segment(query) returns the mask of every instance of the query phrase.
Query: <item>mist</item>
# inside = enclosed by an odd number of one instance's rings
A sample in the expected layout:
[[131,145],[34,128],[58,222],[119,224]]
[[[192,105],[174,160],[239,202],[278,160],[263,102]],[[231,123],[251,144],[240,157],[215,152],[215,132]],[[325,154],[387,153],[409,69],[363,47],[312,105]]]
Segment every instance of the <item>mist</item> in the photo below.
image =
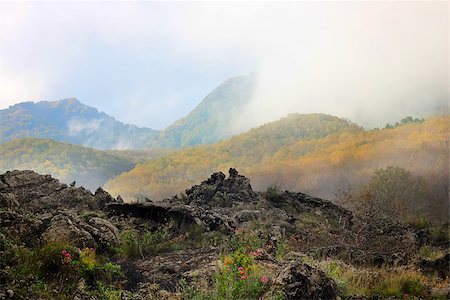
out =
[[2,107],[25,100],[51,100],[73,96],[125,122],[155,129],[163,128],[189,113],[206,95],[226,78],[255,72],[257,84],[252,99],[230,123],[229,132],[238,132],[284,116],[289,113],[323,112],[347,118],[368,128],[381,126],[408,116],[425,117],[431,114],[448,114],[448,2],[307,2],[259,3],[255,2],[193,3],[116,2],[96,3],[3,3],[0,15],[0,103]]
[[425,117],[436,114],[448,114],[448,3],[403,2],[341,3],[297,3],[292,5],[287,16],[281,13],[281,6],[274,5],[272,13],[261,31],[265,33],[259,48],[255,91],[251,102],[233,122],[235,130],[247,128],[280,118],[291,112],[308,113],[317,112],[326,113],[349,119],[367,128],[382,127],[388,122],[394,122],[406,116]]

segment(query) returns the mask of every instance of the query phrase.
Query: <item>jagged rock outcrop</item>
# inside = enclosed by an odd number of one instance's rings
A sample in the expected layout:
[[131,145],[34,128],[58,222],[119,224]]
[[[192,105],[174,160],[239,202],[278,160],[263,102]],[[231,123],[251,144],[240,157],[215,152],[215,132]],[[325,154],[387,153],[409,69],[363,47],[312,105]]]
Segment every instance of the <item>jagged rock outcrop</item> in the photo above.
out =
[[296,240],[294,250],[338,257],[345,260],[357,261],[362,264],[404,264],[415,252],[416,247],[420,244],[415,233],[411,228],[392,223],[387,220],[366,220],[354,218],[351,212],[328,201],[300,193],[275,190],[271,192],[259,193],[253,191],[248,178],[239,174],[231,167],[228,178],[221,172],[214,173],[199,185],[195,185],[186,191],[186,200],[175,197],[158,202],[149,202],[141,204],[112,203],[105,206],[112,216],[122,214],[151,220],[160,225],[170,221],[178,224],[178,228],[185,228],[197,223],[207,230],[222,230],[231,233],[236,228],[255,221],[271,222],[271,228],[266,239],[271,251],[275,251],[283,231],[295,232],[291,238]]
[[326,300],[337,299],[337,291],[336,284],[321,271],[301,262],[298,260],[294,260],[280,272],[275,280],[275,284],[280,285],[287,299],[306,300],[313,300],[317,299]]
[[102,189],[98,189],[94,195],[82,187],[68,186],[62,183],[48,175],[41,175],[31,171],[13,171],[0,175],[0,208],[5,211],[0,212],[0,224],[4,232],[19,239],[28,246],[38,245],[41,241],[45,242],[64,241],[69,242],[78,247],[93,247],[103,249],[108,249],[118,241],[118,230],[109,220],[93,217],[79,217],[83,211],[90,212],[99,210],[107,204],[114,202],[114,198]]
[[[100,252],[106,253],[119,243],[119,231],[133,230],[138,234],[154,232],[164,227],[167,240],[183,243],[190,234],[190,230],[200,227],[199,235],[205,234],[208,238],[218,234],[229,241],[236,238],[235,234],[250,228],[261,242],[256,260],[273,271],[275,284],[281,289],[288,299],[337,299],[336,284],[321,271],[302,262],[299,255],[309,254],[320,257],[334,257],[357,264],[380,265],[402,265],[407,264],[422,242],[430,238],[406,226],[392,223],[388,220],[372,220],[355,217],[351,212],[328,201],[302,194],[276,190],[260,193],[253,191],[249,180],[231,167],[228,178],[221,172],[212,174],[210,178],[186,191],[186,198],[176,196],[162,201],[131,204],[112,197],[100,187],[94,194],[82,187],[68,186],[47,175],[40,175],[32,171],[13,171],[0,175],[0,255],[5,237],[13,237],[26,247],[33,247],[46,242],[65,241],[78,248],[93,247]],[[182,279],[190,280],[198,275],[210,279],[220,265],[220,248],[213,245],[164,253],[151,252],[121,264],[129,279],[129,289],[138,289],[137,296],[169,298],[174,295],[178,281]],[[443,258],[432,262],[424,261],[417,263],[424,272],[438,271],[441,276],[448,276],[449,254]],[[284,244],[288,244],[292,252],[299,254],[290,261],[286,258],[280,259],[278,252]],[[8,276],[0,272],[0,281]],[[155,291],[153,283],[157,283],[161,287]]]
[[63,210],[51,218],[49,225],[42,234],[43,242],[66,241],[80,248],[91,247],[103,250],[108,249],[117,243],[119,236],[119,230],[109,221],[101,218],[95,217],[90,218],[87,222],[70,210]]
[[237,170],[233,168],[230,168],[229,173],[229,178],[225,178],[225,174],[219,172],[212,174],[210,178],[204,181],[199,185],[195,185],[189,189],[186,190],[187,204],[195,206],[212,207],[227,207],[231,206],[236,202],[252,202],[258,199],[258,195],[252,190],[249,179],[244,176],[238,174]]
[[99,208],[99,200],[104,196],[100,195],[96,196],[82,187],[70,187],[62,183],[48,175],[42,175],[38,174],[33,171],[10,171],[0,175],[0,204],[2,208],[22,213],[39,213],[48,212],[64,208],[71,208],[78,211],[85,210],[94,210]]
[[310,196],[302,193],[295,193],[286,191],[284,192],[274,192],[270,195],[267,196],[269,203],[275,207],[283,209],[285,211],[290,211],[294,210],[298,213],[311,212],[319,214],[326,214],[330,218],[335,220],[344,227],[351,227],[353,216],[351,212],[328,201]]

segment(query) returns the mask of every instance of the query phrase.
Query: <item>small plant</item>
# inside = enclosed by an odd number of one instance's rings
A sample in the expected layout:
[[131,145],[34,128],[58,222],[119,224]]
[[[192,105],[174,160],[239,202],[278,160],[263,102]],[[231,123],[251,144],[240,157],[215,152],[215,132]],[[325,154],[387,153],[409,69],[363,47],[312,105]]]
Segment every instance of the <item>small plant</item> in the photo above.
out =
[[284,242],[278,242],[276,246],[276,251],[275,258],[278,260],[282,260],[286,255],[289,251],[287,243],[283,241]]
[[261,270],[256,267],[255,262],[255,258],[259,252],[257,251],[250,251],[244,246],[242,246],[230,254],[222,257],[223,267],[216,275],[217,296],[227,299],[257,299],[270,285],[270,281],[267,275],[263,274]]

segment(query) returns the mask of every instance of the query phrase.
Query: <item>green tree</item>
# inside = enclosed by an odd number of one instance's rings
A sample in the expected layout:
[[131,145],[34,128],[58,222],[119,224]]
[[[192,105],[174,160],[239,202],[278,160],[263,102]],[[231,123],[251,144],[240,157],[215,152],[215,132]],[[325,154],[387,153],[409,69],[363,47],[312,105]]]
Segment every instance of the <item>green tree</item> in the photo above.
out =
[[379,217],[384,217],[393,218],[397,220],[406,218],[407,212],[424,200],[424,185],[420,179],[412,176],[409,171],[399,167],[390,166],[384,169],[377,169],[369,182],[360,193],[360,200],[362,204],[366,204],[368,209],[367,213]]

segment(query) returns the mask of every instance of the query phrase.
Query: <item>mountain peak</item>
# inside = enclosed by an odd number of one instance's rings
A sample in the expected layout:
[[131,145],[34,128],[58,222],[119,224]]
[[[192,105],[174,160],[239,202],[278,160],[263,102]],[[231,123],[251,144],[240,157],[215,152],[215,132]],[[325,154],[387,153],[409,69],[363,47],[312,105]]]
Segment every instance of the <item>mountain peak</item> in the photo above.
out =
[[60,141],[92,147],[99,149],[121,149],[144,148],[149,147],[150,142],[159,134],[155,131],[147,128],[139,128],[135,126],[121,123],[111,116],[99,111],[95,108],[84,104],[75,98],[67,98],[56,101],[24,102],[0,111],[0,142],[5,142],[13,139],[27,137],[48,138]]

